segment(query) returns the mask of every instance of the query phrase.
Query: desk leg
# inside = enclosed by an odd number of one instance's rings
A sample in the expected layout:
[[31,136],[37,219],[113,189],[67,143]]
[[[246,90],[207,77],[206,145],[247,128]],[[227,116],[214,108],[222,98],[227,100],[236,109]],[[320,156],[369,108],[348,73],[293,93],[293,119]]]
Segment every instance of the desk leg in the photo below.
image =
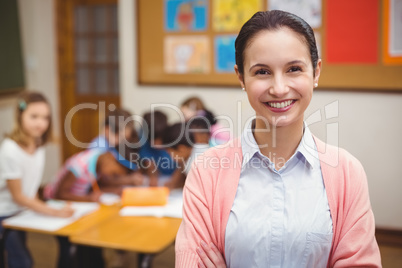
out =
[[75,266],[73,267],[80,268],[104,268],[105,266],[104,260],[102,254],[102,248],[88,246],[78,245],[77,246],[74,258],[75,260]]
[[5,246],[6,240],[8,233],[9,230],[6,227],[3,231],[3,234],[0,234],[0,268],[4,268],[6,267],[5,258]]
[[140,253],[138,256],[138,267],[143,268],[151,268],[152,261],[154,257],[154,255],[152,254],[146,254]]

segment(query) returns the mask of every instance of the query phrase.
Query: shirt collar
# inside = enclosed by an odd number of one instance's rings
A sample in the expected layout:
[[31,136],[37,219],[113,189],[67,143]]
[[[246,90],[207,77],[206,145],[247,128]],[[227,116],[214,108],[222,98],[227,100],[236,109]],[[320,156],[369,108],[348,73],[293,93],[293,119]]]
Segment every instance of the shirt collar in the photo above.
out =
[[260,152],[259,147],[255,140],[254,136],[252,132],[252,122],[250,121],[246,126],[243,131],[243,133],[241,137],[241,145],[243,158],[242,165],[242,170],[246,164],[253,158],[255,154]]
[[309,164],[311,168],[312,168],[316,167],[319,162],[318,158],[318,154],[315,142],[312,134],[305,121],[304,124],[304,131],[302,139],[298,146],[298,147],[295,152],[299,152],[302,154]]
[[[308,127],[304,121],[304,126],[303,135],[302,139],[297,148],[294,154],[290,159],[292,159],[299,152],[307,161],[311,168],[313,168],[317,165],[318,161],[318,154],[313,136]],[[256,141],[253,134],[252,129],[252,122],[250,122],[245,128],[241,137],[241,145],[243,157],[242,165],[242,169],[257,153],[261,154],[259,146]]]

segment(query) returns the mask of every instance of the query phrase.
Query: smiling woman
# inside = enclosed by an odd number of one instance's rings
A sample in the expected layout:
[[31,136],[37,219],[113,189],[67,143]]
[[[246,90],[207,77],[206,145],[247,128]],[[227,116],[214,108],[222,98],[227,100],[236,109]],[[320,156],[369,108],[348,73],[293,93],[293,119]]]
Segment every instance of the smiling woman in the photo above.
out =
[[268,120],[269,124],[279,127],[287,126],[301,129],[303,124],[303,114],[311,100],[314,83],[318,83],[321,67],[321,59],[316,62],[316,67],[314,68],[313,63],[309,56],[309,52],[305,44],[298,34],[286,27],[270,31],[266,30],[259,32],[248,46],[244,54],[243,70],[235,67],[241,86],[245,88],[251,105],[256,112],[257,117],[257,128],[260,128],[261,118]]
[[[379,250],[374,235],[374,219],[370,204],[365,173],[359,161],[344,150],[327,145],[313,136],[303,120],[304,113],[311,100],[314,88],[318,84],[322,64],[318,56],[313,32],[310,26],[300,18],[290,13],[275,10],[256,13],[242,28],[235,42],[236,54],[235,70],[241,86],[247,93],[248,99],[256,114],[255,124],[247,126],[242,136],[222,147],[210,149],[192,167],[184,188],[184,206],[183,221],[176,239],[176,267],[365,267],[381,267]],[[241,165],[236,164],[240,155]]]

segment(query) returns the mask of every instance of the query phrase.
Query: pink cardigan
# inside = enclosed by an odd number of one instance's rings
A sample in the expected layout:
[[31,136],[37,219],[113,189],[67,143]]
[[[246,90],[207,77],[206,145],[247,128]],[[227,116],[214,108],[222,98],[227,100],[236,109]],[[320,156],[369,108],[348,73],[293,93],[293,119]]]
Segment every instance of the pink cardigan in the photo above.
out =
[[[202,240],[208,243],[213,242],[224,256],[225,242],[225,230],[233,202],[235,197],[240,176],[242,160],[242,152],[239,138],[222,147],[216,147],[209,150],[194,162],[185,184],[184,191],[184,203],[183,220],[176,238],[176,268],[187,268],[198,267],[198,257],[196,250]],[[375,229],[374,217],[370,205],[366,175],[360,162],[344,150],[326,144],[316,138],[315,139],[319,154],[322,172],[333,223],[333,239],[327,267],[381,267],[381,261],[379,249],[374,235]]]

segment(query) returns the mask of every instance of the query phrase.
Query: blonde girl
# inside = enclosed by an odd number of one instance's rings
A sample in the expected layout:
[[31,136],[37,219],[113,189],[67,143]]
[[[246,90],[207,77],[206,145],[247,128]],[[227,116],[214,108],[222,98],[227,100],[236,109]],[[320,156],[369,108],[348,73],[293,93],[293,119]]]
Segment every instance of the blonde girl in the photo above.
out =
[[[0,146],[0,223],[5,219],[17,213],[26,208],[48,215],[62,217],[67,217],[72,216],[73,210],[68,206],[58,209],[52,208],[48,206],[38,198],[37,193],[42,178],[45,161],[45,151],[43,147],[51,136],[51,116],[50,105],[46,99],[42,94],[34,92],[24,92],[19,96],[16,111],[16,119],[13,131],[7,135]],[[7,236],[5,243],[9,268],[20,267],[32,267],[32,260],[25,244],[25,233],[20,231],[10,231]],[[0,224],[0,232],[4,231]]]

